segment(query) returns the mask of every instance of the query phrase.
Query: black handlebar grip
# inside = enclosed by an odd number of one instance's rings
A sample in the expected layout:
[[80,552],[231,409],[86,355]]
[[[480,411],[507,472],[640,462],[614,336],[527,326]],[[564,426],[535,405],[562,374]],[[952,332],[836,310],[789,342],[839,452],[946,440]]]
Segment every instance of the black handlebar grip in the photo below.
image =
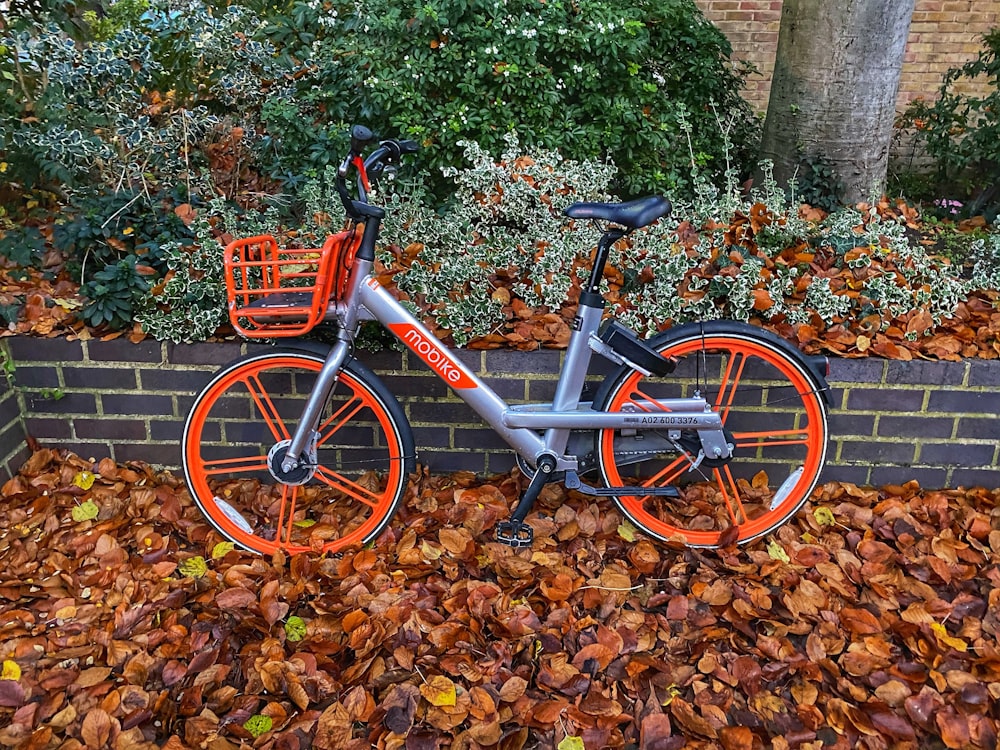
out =
[[351,131],[351,140],[350,145],[351,153],[355,155],[360,155],[368,144],[374,139],[374,135],[372,131],[366,127],[361,125],[354,125]]

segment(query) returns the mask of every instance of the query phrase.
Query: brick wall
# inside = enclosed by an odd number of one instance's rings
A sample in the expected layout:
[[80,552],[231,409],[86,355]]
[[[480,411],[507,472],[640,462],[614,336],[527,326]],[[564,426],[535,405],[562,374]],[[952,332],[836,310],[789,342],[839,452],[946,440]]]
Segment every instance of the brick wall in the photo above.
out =
[[10,381],[6,377],[0,376],[0,481],[6,480],[13,474],[28,455],[28,450],[25,440],[25,434],[17,392]]
[[[916,0],[905,57],[897,103],[900,110],[915,97],[933,97],[946,71],[974,58],[981,49],[981,37],[1000,22],[1000,0]],[[734,47],[735,58],[753,63],[761,73],[751,77],[745,96],[761,112],[766,111],[781,15],[782,0],[696,0],[697,5],[726,35]]]
[[[902,362],[868,359],[832,361],[831,382],[836,391],[831,423],[830,464],[823,477],[879,486],[917,479],[923,487],[1000,486],[1000,361],[936,362]],[[86,457],[110,456],[121,462],[136,459],[170,467],[178,466],[180,434],[194,395],[217,368],[255,345],[236,342],[176,346],[168,344],[13,338],[2,344],[16,364],[17,400],[25,429],[45,446],[69,448]],[[423,364],[395,351],[360,357],[397,393],[413,426],[422,461],[434,471],[470,470],[480,473],[506,472],[513,464],[512,452],[460,401],[448,392]],[[460,356],[510,402],[551,400],[560,361],[560,352],[464,351]],[[9,396],[0,398],[0,422],[20,428]],[[9,465],[25,455],[23,445],[0,444]]]

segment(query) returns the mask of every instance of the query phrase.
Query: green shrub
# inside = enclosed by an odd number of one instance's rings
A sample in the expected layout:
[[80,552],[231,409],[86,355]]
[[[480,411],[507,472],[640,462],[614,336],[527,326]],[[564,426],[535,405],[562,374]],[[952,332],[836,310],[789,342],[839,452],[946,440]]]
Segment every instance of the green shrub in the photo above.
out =
[[[634,0],[624,4],[601,0],[577,3],[516,0],[502,4],[486,0],[435,0],[428,2],[378,0],[362,4],[295,0],[273,4],[265,13],[261,3],[251,3],[264,19],[257,36],[273,46],[281,63],[298,72],[294,96],[273,97],[261,107],[255,153],[262,171],[292,188],[338,159],[346,144],[346,124],[356,120],[372,126],[382,134],[415,138],[425,146],[419,158],[440,199],[446,196],[452,185],[434,175],[461,162],[461,141],[474,141],[493,151],[503,148],[503,136],[515,129],[526,146],[559,150],[569,159],[608,158],[620,168],[615,188],[619,193],[690,190],[692,162],[717,179],[728,169],[745,169],[756,145],[758,123],[740,94],[746,70],[729,65],[730,46],[724,36],[702,16],[692,0]],[[724,154],[722,128],[738,147]]]
[[432,313],[440,326],[450,329],[457,344],[488,333],[502,320],[503,299],[492,294],[500,285],[507,286],[530,306],[558,310],[570,288],[575,263],[588,255],[600,235],[590,224],[582,223],[577,231],[567,232],[562,210],[575,201],[607,199],[608,188],[614,169],[599,162],[578,162],[563,159],[557,152],[533,151],[525,155],[515,135],[508,133],[505,150],[498,161],[475,143],[463,144],[470,167],[448,171],[458,185],[452,204],[440,211],[424,190],[396,190],[389,195],[382,241],[406,247],[418,244],[423,248],[398,278],[399,287]]
[[155,196],[127,191],[113,193],[78,190],[72,193],[69,202],[54,223],[52,245],[63,254],[67,270],[74,276],[85,278],[94,270],[130,257],[135,257],[155,272],[162,273],[165,269],[161,247],[166,241],[191,239],[192,233],[174,211],[178,198],[164,194]]
[[[74,10],[29,15],[0,35],[0,151],[7,179],[26,185],[105,185],[115,190],[176,180],[189,187],[204,176],[203,147],[224,115],[233,115],[254,148],[255,166],[295,190],[305,178],[340,158],[348,122],[363,121],[385,134],[417,137],[425,146],[421,161],[429,175],[460,162],[463,139],[499,150],[507,133],[516,128],[526,146],[559,149],[570,159],[609,158],[619,167],[619,190],[625,192],[689,188],[692,162],[712,176],[744,165],[754,146],[757,122],[740,96],[744,73],[729,64],[730,48],[723,34],[705,20],[691,0],[583,0],[579,3],[533,0],[448,0],[354,3],[306,1],[124,0],[109,5],[106,16]],[[738,147],[727,156],[722,150],[722,122]]]
[[[937,197],[964,197],[963,215],[985,214],[992,221],[1000,211],[1000,29],[994,29],[983,37],[984,48],[975,59],[947,71],[934,101],[917,100],[910,105],[899,121],[899,126],[912,137],[917,148],[923,147],[934,160],[935,170],[932,183],[938,191]],[[986,80],[989,84],[987,92],[980,96],[968,93],[970,82],[980,84]]]
[[[215,8],[199,0],[122,0],[111,5],[103,19],[92,13],[45,14],[44,9],[0,33],[0,170],[15,190],[51,189],[62,205],[54,220],[52,245],[64,255],[67,271],[80,281],[90,302],[82,314],[89,322],[115,328],[130,325],[133,301],[168,268],[166,248],[188,244],[192,235],[173,212],[175,204],[217,194],[208,152],[228,110],[255,110],[283,83],[286,69],[276,69],[274,50],[266,43],[251,38],[261,21],[241,6]],[[26,264],[42,254],[9,233],[0,250],[12,262]],[[227,167],[239,177],[239,164]]]
[[114,330],[120,330],[131,327],[135,308],[149,288],[148,283],[137,266],[136,256],[131,255],[113,264],[108,264],[81,287],[80,292],[88,301],[81,311],[81,318],[93,327],[108,326]]
[[131,0],[111,5],[108,18],[97,21],[89,37],[77,43],[60,26],[45,18],[10,30],[0,41],[0,134],[0,160],[7,163],[7,178],[25,185],[102,186],[113,191],[179,183],[190,186],[207,162],[199,149],[227,111],[257,111],[269,95],[278,95],[289,71],[277,65],[273,47],[252,38],[262,21],[239,4],[215,11],[201,0],[175,2]]
[[5,258],[15,265],[21,268],[40,267],[45,251],[45,240],[38,227],[26,226],[9,229],[0,236],[0,258]]
[[[843,209],[814,224],[800,218],[764,165],[765,181],[746,198],[733,185],[721,193],[701,180],[694,200],[676,205],[673,215],[617,244],[610,260],[624,278],[620,288],[607,289],[616,316],[646,334],[689,320],[728,319],[830,325],[877,315],[883,328],[918,311],[928,323],[941,323],[974,289],[996,288],[996,274],[990,271],[1000,255],[1000,240],[976,241],[973,279],[963,279],[958,268],[931,257],[923,246],[907,237],[905,224],[882,219],[876,210]],[[412,259],[396,278],[400,288],[460,344],[510,324],[506,295],[494,293],[502,285],[534,309],[558,311],[573,283],[576,269],[587,264],[599,234],[589,222],[568,223],[560,213],[572,201],[601,199],[613,175],[602,163],[565,161],[555,152],[532,151],[526,155],[512,138],[497,161],[476,144],[465,144],[468,166],[453,175],[459,186],[455,204],[440,212],[426,194],[404,187],[386,196],[387,213],[383,239],[409,249]],[[766,291],[771,304],[762,308],[756,304],[758,292]],[[812,261],[796,261],[796,247]],[[842,283],[846,274],[855,279],[851,287]]]
[[193,225],[195,237],[191,242],[175,241],[164,243],[162,250],[169,273],[166,280],[136,302],[134,318],[144,330],[158,340],[165,340],[177,343],[203,340],[213,335],[226,320],[227,302],[223,274],[223,252],[212,224],[213,206],[211,205],[197,215]]
[[[745,167],[755,144],[757,122],[740,94],[744,76],[729,64],[730,47],[724,36],[702,16],[692,0],[579,0],[507,0],[374,0],[360,4],[292,4],[287,22],[316,29],[314,43],[300,50],[317,68],[299,81],[297,101],[310,104],[319,134],[329,122],[353,118],[372,125],[386,134],[418,139],[425,147],[419,158],[428,174],[461,163],[463,141],[475,142],[491,152],[503,148],[503,136],[515,129],[527,148],[557,149],[572,160],[609,158],[619,169],[618,188],[621,193],[689,189],[692,159],[709,174],[720,176],[730,166]],[[729,138],[740,146],[733,165],[725,162],[718,112],[736,124]],[[313,150],[284,149],[288,158]],[[310,155],[303,166],[315,164]]]

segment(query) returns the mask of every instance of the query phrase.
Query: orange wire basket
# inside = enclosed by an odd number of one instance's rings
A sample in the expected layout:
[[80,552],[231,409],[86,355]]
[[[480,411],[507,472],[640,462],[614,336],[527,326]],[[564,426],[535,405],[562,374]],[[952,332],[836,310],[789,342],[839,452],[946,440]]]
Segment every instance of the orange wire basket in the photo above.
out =
[[330,302],[336,302],[345,291],[350,271],[361,237],[359,227],[330,236],[321,249],[280,249],[273,236],[265,235],[232,241],[225,249],[224,263],[230,321],[238,333],[251,338],[292,337],[307,333],[325,317]]

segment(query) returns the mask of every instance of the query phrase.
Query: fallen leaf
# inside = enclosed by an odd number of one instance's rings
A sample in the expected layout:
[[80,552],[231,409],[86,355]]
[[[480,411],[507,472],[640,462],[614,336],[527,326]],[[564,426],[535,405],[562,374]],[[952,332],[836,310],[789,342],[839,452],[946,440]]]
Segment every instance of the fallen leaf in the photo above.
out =
[[91,500],[87,500],[74,506],[71,511],[71,516],[73,520],[79,523],[97,518],[99,514],[100,510],[97,504]]
[[179,564],[178,569],[183,576],[198,579],[204,577],[207,572],[207,564],[204,558],[200,556],[193,556],[184,560]]

